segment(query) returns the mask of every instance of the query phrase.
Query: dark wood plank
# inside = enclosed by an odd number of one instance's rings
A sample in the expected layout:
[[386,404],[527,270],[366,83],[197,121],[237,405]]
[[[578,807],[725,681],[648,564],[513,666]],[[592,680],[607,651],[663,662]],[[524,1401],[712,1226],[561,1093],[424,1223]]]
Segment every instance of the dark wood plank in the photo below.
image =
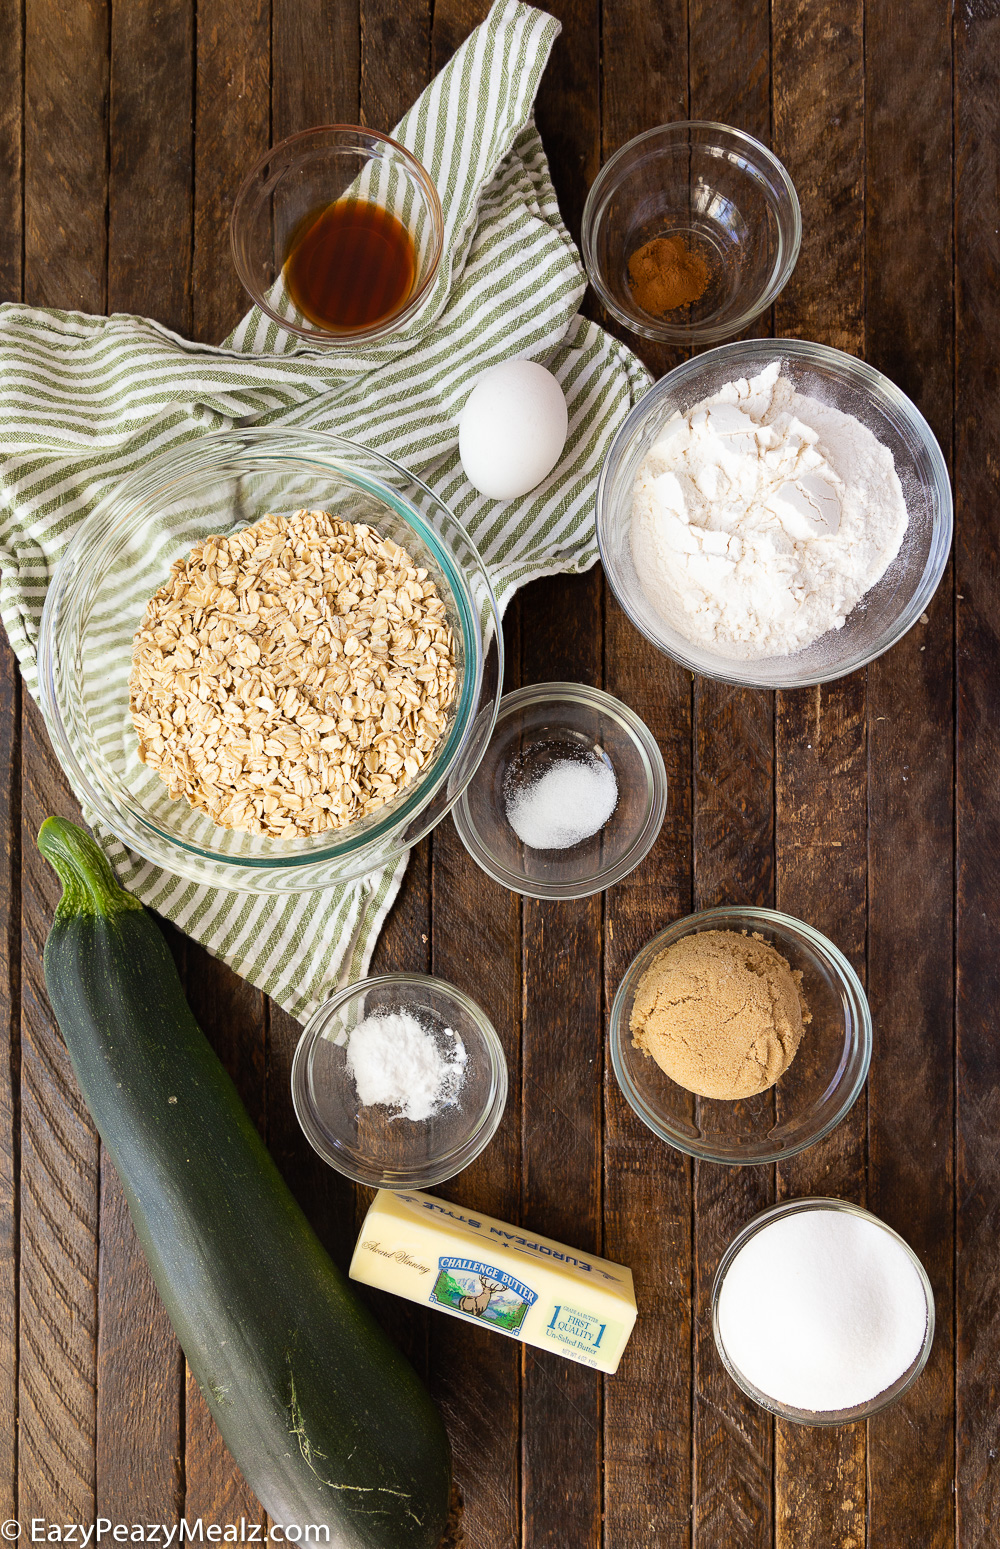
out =
[[[183,333],[190,330],[193,143],[193,0],[131,0],[127,6],[114,9],[112,22],[110,96],[110,165],[108,223],[108,312],[125,311],[149,315]],[[150,262],[150,233],[158,233],[158,258]]]
[[[662,0],[655,5],[603,5],[601,16],[601,104],[602,162],[633,137],[659,124],[691,117],[688,63],[689,0]],[[596,304],[592,291],[588,291],[583,308],[640,355],[656,378],[683,360],[684,354],[671,346],[652,344],[623,329]]]
[[[390,132],[430,80],[431,6],[422,0],[400,8],[389,0],[361,0],[354,20],[356,60],[351,82],[358,84],[352,118],[374,128]],[[372,972],[401,971],[431,972],[431,879],[434,836],[430,837],[411,855],[403,884],[375,950]],[[413,1361],[421,1375],[427,1378],[430,1360],[429,1331],[434,1314],[393,1297],[373,1295],[369,1302],[388,1333]],[[371,1190],[357,1188],[355,1210],[358,1228],[372,1196]],[[313,113],[313,122],[323,116]]]
[[[777,832],[777,904],[780,909],[821,929],[843,951],[864,979],[866,896],[866,709],[863,677],[857,676],[839,683],[778,696]],[[776,1426],[776,1544],[807,1547],[838,1532],[865,1544],[865,1427],[813,1431],[779,1421]],[[778,1198],[821,1193],[865,1202],[865,1094],[827,1140],[778,1166]],[[837,1490],[824,1487],[834,1477]]]
[[[38,828],[50,811],[76,816],[76,806],[49,745],[39,712],[25,698],[22,741],[21,1138],[19,1441],[19,1507],[21,1515],[90,1522],[95,1510],[95,1378],[97,1318],[98,1146],[45,995],[41,950],[61,888],[34,846]],[[108,13],[103,0],[81,0],[70,8],[45,0],[27,0],[25,15],[25,296],[31,302],[102,312],[106,296]]]
[[[719,1361],[711,1331],[711,1289],[720,1256],[741,1224],[774,1199],[771,1168],[723,1169],[709,1163],[695,1163],[695,1367],[694,1371],[695,1525],[697,1544],[727,1549],[733,1540],[747,1545],[770,1544],[772,1505],[772,1426],[770,1418],[736,1389]],[[774,888],[774,696],[699,679],[695,683],[694,894],[697,909],[728,902],[771,905]],[[719,3],[715,0],[690,0],[690,97],[692,118],[729,122],[766,142],[770,140],[770,33],[768,4]],[[742,1122],[739,1103],[725,1117],[737,1132]]]
[[[605,1072],[604,1195],[604,1252],[633,1269],[639,1313],[636,1329],[617,1375],[605,1381],[605,1542],[616,1549],[655,1543],[672,1549],[692,1543],[693,1467],[692,1397],[693,1171],[689,1162],[650,1135],[624,1101],[610,1068]],[[657,737],[668,772],[668,811],[659,840],[642,866],[605,897],[605,1014],[630,961],[655,932],[692,907],[692,679],[642,640],[620,611],[605,584],[605,687],[640,714]],[[602,159],[606,159],[632,136],[659,123],[690,116],[688,61],[689,6],[686,0],[673,0],[658,6],[602,8]],[[681,358],[675,350],[640,344],[634,335],[621,334],[658,376]]]
[[412,104],[431,78],[431,29],[432,7],[428,0],[411,0],[405,8],[393,4],[391,0],[360,0],[360,73],[359,122],[389,132]]
[[[949,571],[928,613],[929,619],[868,670],[870,816],[868,990],[878,1041],[868,1086],[870,1207],[906,1237],[928,1270],[935,1290],[937,1325],[932,1358],[915,1390],[869,1425],[869,1536],[873,1546],[903,1535],[929,1549],[956,1543],[954,1479],[954,1095],[953,896],[954,701],[953,582]],[[869,0],[865,15],[867,326],[868,358],[915,399],[950,455],[953,403],[952,83],[950,14],[935,0],[910,6],[904,31],[889,0]],[[924,232],[921,257],[897,238],[903,222]]]
[[[17,1493],[18,1327],[20,1116],[20,741],[21,685],[17,662],[4,634],[0,628],[0,1320],[0,1411],[6,1419],[0,1438],[0,1517],[8,1519],[16,1515]],[[23,123],[22,112],[23,51],[23,18],[20,7],[0,36],[0,298],[20,300],[22,285]]]
[[[434,831],[431,877],[431,972],[464,990],[483,1007],[499,1034],[507,1062],[509,1085],[507,1106],[496,1136],[482,1156],[452,1181],[434,1192],[516,1224],[524,1220],[521,1180],[522,1094],[522,901],[485,877],[465,850],[449,820]],[[521,1543],[523,1500],[521,1465],[522,1370],[530,1353],[517,1343],[450,1317],[426,1314],[430,1387],[442,1408],[453,1449],[455,1479],[465,1503],[463,1527],[469,1549],[513,1549]],[[504,691],[518,687],[520,670],[520,607],[516,601],[506,615],[504,626],[506,661]]]
[[235,195],[252,162],[268,147],[270,131],[270,12],[267,0],[199,0],[197,20],[195,100],[195,169],[192,337],[218,344],[250,306],[239,282],[230,256],[229,219]]
[[[765,1167],[727,1168],[701,1161],[695,1163],[695,1281],[693,1290],[695,1326],[694,1414],[696,1471],[695,1516],[697,1543],[725,1548],[731,1543],[770,1544],[772,1503],[772,1425],[770,1417],[737,1389],[719,1361],[711,1328],[711,1292],[720,1257],[743,1223],[774,1200],[773,1168]],[[694,886],[696,908],[707,908],[727,902],[771,905],[774,891],[774,695],[698,680],[695,685]],[[743,1120],[739,1102],[721,1119],[738,1134]]]
[[24,31],[23,0],[8,9],[9,20],[0,37],[0,300],[19,300],[22,292],[22,222],[24,125],[22,96],[24,75],[23,39]]
[[[604,1254],[633,1270],[639,1315],[635,1330],[615,1377],[605,1379],[605,1543],[614,1549],[685,1549],[692,1543],[692,1378],[693,1196],[691,1163],[646,1131],[622,1096],[609,1066],[605,1071]],[[668,782],[668,805],[663,829],[648,858],[605,898],[605,1015],[631,959],[659,929],[691,910],[692,684],[690,675],[666,660],[637,633],[605,590],[605,687],[640,715],[655,735],[664,758]]]
[[[601,1253],[603,1024],[602,1019],[602,907],[600,897],[559,903],[523,900],[523,980],[524,986],[522,1159],[523,1219],[535,1229],[575,1247]],[[525,1549],[600,1548],[602,1508],[602,1385],[600,1375],[553,1355],[526,1349],[524,1362],[522,1464]],[[584,577],[548,579],[525,589],[521,613],[532,622],[522,635],[522,680],[599,682],[602,668],[601,577],[596,570]]]
[[[603,1031],[602,900],[598,897],[559,904],[523,900],[523,982],[524,988],[522,1182],[524,1221],[557,1240],[601,1252]],[[602,1538],[603,1426],[601,1377],[585,1368],[539,1351],[525,1350],[522,1405],[523,1549],[599,1548]],[[536,115],[564,218],[577,240],[585,195],[600,166],[600,8],[596,0],[561,0],[550,8],[564,25],[539,90]],[[578,681],[600,684],[603,664],[602,587],[599,567],[585,577],[553,578],[527,588],[521,599],[521,617],[532,621],[522,634],[522,681]]]
[[358,123],[359,41],[359,0],[338,0],[335,5],[326,0],[272,0],[271,13],[272,58],[271,63],[271,118],[272,144],[307,127],[327,123]]
[[[228,222],[233,197],[252,160],[267,146],[269,129],[270,17],[266,0],[205,0],[197,6],[196,35],[193,239],[191,328],[194,337],[217,343],[237,322],[249,304],[235,276],[229,249]],[[266,1066],[267,1026],[263,996],[192,943],[186,951],[186,983],[192,1009],[225,1064],[259,1129],[266,1126]],[[185,1512],[215,1521],[264,1521],[264,1512],[234,1465],[189,1370],[185,1390]]]
[[[260,992],[189,940],[185,950],[185,977],[187,994],[192,1012],[231,1076],[250,1115],[263,1133],[265,1125],[265,1029],[264,998]],[[221,1523],[238,1522],[242,1515],[250,1522],[264,1523],[264,1511],[235,1466],[197,1385],[187,1369],[184,1414],[184,1515]],[[279,1266],[261,1266],[262,1273],[280,1273]]]
[[956,1319],[958,1540],[963,1549],[984,1549],[996,1540],[1000,1518],[1000,1408],[997,1404],[997,1373],[1000,1368],[1000,1284],[996,1272],[996,1245],[1000,1223],[1000,1073],[996,1033],[996,950],[993,927],[1000,882],[1000,849],[996,773],[1000,763],[1000,725],[996,711],[996,688],[1000,656],[1000,552],[996,516],[996,470],[1000,463],[1000,377],[995,346],[1000,292],[1000,221],[994,215],[1000,170],[1000,151],[995,130],[995,105],[1000,87],[1000,19],[994,6],[966,5],[955,12],[956,357],[955,468],[957,495],[956,577],[957,743],[957,803],[956,1286],[961,1292]]
[[[821,6],[799,0],[776,0],[772,8],[774,145],[790,172],[802,202],[804,235],[799,265],[775,308],[776,334],[810,337],[860,355],[864,349],[864,171],[863,6],[856,0]],[[833,685],[776,696],[777,906],[825,931],[863,973],[866,913],[866,694],[863,674]],[[775,1452],[775,1542],[781,1549],[830,1542],[866,1543],[865,1434],[863,1426],[815,1432],[778,1422]],[[827,1141],[778,1168],[778,1197],[821,1192],[864,1200],[865,1187],[865,1097]]]
[[105,310],[106,284],[107,159],[109,48],[109,0],[74,0],[69,6],[58,0],[25,0],[25,90],[24,277],[25,299],[31,303],[100,312]]
[[[149,314],[181,332],[190,328],[193,6],[146,1],[115,10],[112,19],[108,268],[107,310]],[[117,1173],[101,1152],[101,1226],[96,1411],[97,1447],[97,1511],[112,1521],[129,1521],[140,1506],[153,1520],[172,1521],[183,1506],[183,1360],[135,1235]],[[149,233],[154,228],[163,237],[159,263],[149,262]]]
[[0,1412],[6,1417],[0,1436],[0,1516],[8,1520],[17,1513],[18,1307],[20,1183],[20,1040],[19,1015],[20,989],[20,679],[16,660],[5,637],[0,640]]
[[49,745],[40,714],[25,695],[23,721],[21,1003],[21,1113],[18,1502],[22,1518],[91,1522],[95,1508],[95,1414],[99,1193],[98,1143],[46,997],[42,964],[44,943],[61,888],[55,875],[34,845],[40,824],[52,811],[79,819],[78,811]]
[[[464,849],[451,822],[434,830],[431,887],[433,972],[464,989],[483,1006],[499,1033],[508,1064],[509,1092],[505,1116],[489,1150],[440,1193],[508,1221],[521,1220],[521,1068],[522,1004],[520,900],[484,877]],[[478,1549],[510,1549],[520,1544],[522,1519],[521,1440],[522,1346],[449,1318],[435,1318],[429,1328],[432,1388],[443,1408],[453,1448],[456,1480],[465,1498],[464,1529],[468,1543]],[[489,11],[487,0],[439,0],[433,11],[430,64],[435,74]],[[509,614],[505,631],[507,663],[504,686],[507,691],[518,685],[518,643]]]
[[[433,973],[459,986],[482,1005],[501,1037],[508,1065],[509,1091],[506,1113],[488,1150],[459,1176],[436,1192],[505,1221],[519,1222],[522,1214],[520,1179],[521,1095],[521,912],[519,899],[485,878],[465,850],[451,823],[436,830],[432,882]],[[430,1325],[431,1387],[442,1406],[453,1449],[456,1480],[465,1497],[465,1532],[474,1549],[509,1549],[521,1541],[520,1423],[522,1348],[518,1343],[441,1315]]]

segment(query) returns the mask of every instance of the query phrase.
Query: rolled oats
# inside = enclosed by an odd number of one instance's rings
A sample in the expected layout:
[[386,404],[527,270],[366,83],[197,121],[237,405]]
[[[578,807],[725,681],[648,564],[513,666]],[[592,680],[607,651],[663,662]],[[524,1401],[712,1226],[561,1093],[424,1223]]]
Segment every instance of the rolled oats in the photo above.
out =
[[151,598],[134,640],[129,699],[141,760],[158,773],[175,799],[182,797],[220,826],[288,840],[346,826],[379,809],[421,772],[442,737],[458,684],[453,638],[436,585],[404,550],[366,526],[305,509],[290,517],[274,515],[229,536],[212,536],[172,567],[171,577]]

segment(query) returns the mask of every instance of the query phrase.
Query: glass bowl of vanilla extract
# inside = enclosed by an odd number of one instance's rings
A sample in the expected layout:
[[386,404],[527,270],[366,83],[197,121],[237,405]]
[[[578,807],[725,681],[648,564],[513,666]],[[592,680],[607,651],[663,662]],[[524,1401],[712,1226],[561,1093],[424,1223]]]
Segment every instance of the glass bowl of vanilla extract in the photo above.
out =
[[[239,279],[266,320],[317,347],[344,347],[375,340],[405,327],[426,298],[438,268],[443,245],[443,220],[439,195],[428,173],[410,152],[388,136],[361,126],[318,126],[289,137],[263,155],[249,172],[237,195],[230,222],[232,251]],[[259,320],[253,326],[266,330],[270,324]]]

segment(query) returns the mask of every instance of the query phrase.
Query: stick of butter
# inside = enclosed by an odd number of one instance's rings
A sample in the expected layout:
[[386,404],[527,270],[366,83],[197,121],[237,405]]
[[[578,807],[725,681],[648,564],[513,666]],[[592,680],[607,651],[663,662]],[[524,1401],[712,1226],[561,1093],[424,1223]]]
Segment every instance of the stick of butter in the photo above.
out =
[[379,1191],[368,1212],[349,1268],[351,1278],[497,1330],[530,1345],[545,1349],[607,1373],[615,1372],[637,1317],[630,1269],[417,1191]]

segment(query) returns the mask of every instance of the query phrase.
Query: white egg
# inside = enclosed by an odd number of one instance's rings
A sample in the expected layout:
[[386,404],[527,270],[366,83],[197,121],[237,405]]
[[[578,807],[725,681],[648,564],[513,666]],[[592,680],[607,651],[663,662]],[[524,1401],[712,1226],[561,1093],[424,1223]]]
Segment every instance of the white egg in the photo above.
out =
[[459,448],[462,465],[470,482],[483,494],[495,500],[508,500],[528,493],[549,474],[561,455],[567,437],[568,415],[564,393],[552,373],[537,363],[527,360],[512,360],[488,369],[476,382],[459,417]]

